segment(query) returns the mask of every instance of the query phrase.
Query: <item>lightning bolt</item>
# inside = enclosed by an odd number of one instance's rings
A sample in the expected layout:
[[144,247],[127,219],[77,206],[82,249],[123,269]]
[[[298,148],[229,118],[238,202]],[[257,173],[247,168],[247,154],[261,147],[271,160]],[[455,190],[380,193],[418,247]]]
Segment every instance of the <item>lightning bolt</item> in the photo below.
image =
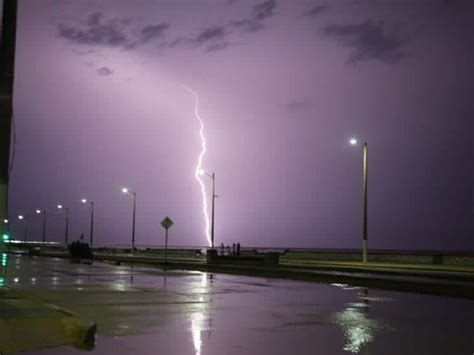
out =
[[197,164],[195,170],[195,177],[200,187],[202,198],[203,214],[205,221],[205,234],[210,247],[211,245],[210,226],[210,222],[208,212],[206,188],[201,174],[203,170],[203,159],[205,155],[207,150],[207,146],[206,141],[204,134],[204,123],[202,119],[199,114],[199,99],[198,94],[189,87],[185,85],[181,85],[194,97],[195,106],[194,104],[194,114],[199,123],[199,134],[201,141],[201,151],[198,157]]

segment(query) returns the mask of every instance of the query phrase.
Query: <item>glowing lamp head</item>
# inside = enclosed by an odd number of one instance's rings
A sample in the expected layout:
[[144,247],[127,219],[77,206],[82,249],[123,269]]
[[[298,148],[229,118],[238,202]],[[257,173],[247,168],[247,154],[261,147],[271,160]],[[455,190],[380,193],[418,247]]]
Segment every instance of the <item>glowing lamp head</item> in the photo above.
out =
[[6,224],[10,223],[9,222],[9,220],[7,219],[3,219],[3,223]]
[[358,140],[355,138],[351,138],[349,141],[350,144],[354,146],[358,144]]
[[85,203],[84,204],[88,202],[87,199],[83,199],[85,198],[81,199],[81,203]]
[[63,209],[63,205],[59,204],[57,206],[58,209]]
[[19,215],[18,218],[19,220],[23,220],[25,218],[24,215]]
[[38,209],[37,208],[35,212],[38,214],[41,214],[42,212],[42,211]]
[[199,169],[198,174],[202,176],[205,175],[205,170],[201,169]]
[[122,188],[121,192],[122,190],[122,194],[123,192],[125,194],[129,192],[129,189],[127,188]]

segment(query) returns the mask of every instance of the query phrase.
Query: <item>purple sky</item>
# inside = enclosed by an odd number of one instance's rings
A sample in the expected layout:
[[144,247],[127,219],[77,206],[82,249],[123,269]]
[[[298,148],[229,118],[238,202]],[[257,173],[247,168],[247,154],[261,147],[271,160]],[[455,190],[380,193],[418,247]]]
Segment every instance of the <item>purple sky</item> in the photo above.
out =
[[[15,93],[16,151],[11,186],[11,214],[32,213],[36,207],[54,211],[59,201],[71,208],[71,235],[88,234],[88,208],[78,202],[82,196],[96,201],[96,244],[130,242],[132,200],[119,192],[123,185],[137,192],[137,244],[162,244],[164,237],[159,223],[167,214],[176,222],[170,232],[170,245],[206,245],[200,190],[193,173],[200,150],[199,125],[194,115],[193,97],[180,86],[186,84],[198,93],[208,146],[204,167],[217,175],[216,244],[240,241],[243,246],[272,246],[353,248],[361,246],[362,186],[361,150],[348,145],[348,137],[356,136],[369,142],[369,248],[474,249],[473,143],[474,5],[471,1],[380,1],[212,0],[122,0],[19,0]],[[49,218],[48,239],[62,241],[64,224],[62,216]],[[39,239],[41,218],[33,216],[31,238]],[[209,196],[211,180],[205,178]],[[17,222],[13,229],[20,232],[22,226]]]

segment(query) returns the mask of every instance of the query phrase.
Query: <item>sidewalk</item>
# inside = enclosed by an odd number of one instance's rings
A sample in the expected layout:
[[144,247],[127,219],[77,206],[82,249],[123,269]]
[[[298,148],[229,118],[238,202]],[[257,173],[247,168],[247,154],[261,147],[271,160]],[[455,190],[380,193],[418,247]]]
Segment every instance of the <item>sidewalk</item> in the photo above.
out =
[[62,345],[72,345],[78,348],[89,350],[94,347],[96,327],[95,323],[84,320],[71,312],[33,296],[26,292],[22,292],[13,288],[2,286],[0,290],[0,353],[6,353],[36,350],[40,348],[56,347]]

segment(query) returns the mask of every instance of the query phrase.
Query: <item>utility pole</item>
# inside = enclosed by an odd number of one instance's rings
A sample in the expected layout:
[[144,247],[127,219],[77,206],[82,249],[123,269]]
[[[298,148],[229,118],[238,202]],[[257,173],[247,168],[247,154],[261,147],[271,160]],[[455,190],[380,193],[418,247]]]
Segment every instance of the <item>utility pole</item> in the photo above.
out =
[[94,222],[94,202],[91,201],[90,203],[91,205],[91,210],[90,227],[90,245],[92,249],[93,244],[93,240]]
[[136,192],[132,191],[131,191],[127,188],[122,188],[122,193],[130,195],[133,197],[133,206],[132,225],[132,246],[131,253],[134,254],[135,244],[135,234],[136,214]]
[[212,200],[211,219],[211,248],[214,249],[214,226],[215,208],[215,196],[216,198],[215,189],[215,173],[212,173]]
[[0,49],[0,219],[4,220],[8,219],[8,188],[10,168],[10,152],[11,130],[12,114],[14,73],[15,53],[16,26],[17,10],[17,0],[3,0],[2,35]]
[[[362,261],[364,264],[368,262],[368,200],[368,145],[365,141],[362,146],[363,148],[363,224],[363,233],[362,237],[363,241],[362,250]],[[353,146],[357,146],[360,144],[356,138],[352,138],[348,142]]]
[[65,208],[66,214],[65,231],[65,243],[66,247],[68,246],[69,228],[69,208]]
[[133,192],[133,209],[132,234],[132,254],[134,254],[135,250],[135,234],[136,216],[136,194],[137,193]]
[[368,199],[368,146],[366,142],[363,145],[363,186],[364,194],[363,201],[364,199],[363,206],[363,263],[367,263],[368,259],[368,215],[367,211]]
[[89,234],[90,245],[91,249],[93,246],[94,236],[93,238],[94,226],[94,208],[95,204],[94,201],[90,201],[85,198],[82,198],[81,201],[84,204],[90,204],[90,236]]
[[42,240],[43,244],[45,243],[46,239],[46,211],[43,211],[43,215],[42,232]]

